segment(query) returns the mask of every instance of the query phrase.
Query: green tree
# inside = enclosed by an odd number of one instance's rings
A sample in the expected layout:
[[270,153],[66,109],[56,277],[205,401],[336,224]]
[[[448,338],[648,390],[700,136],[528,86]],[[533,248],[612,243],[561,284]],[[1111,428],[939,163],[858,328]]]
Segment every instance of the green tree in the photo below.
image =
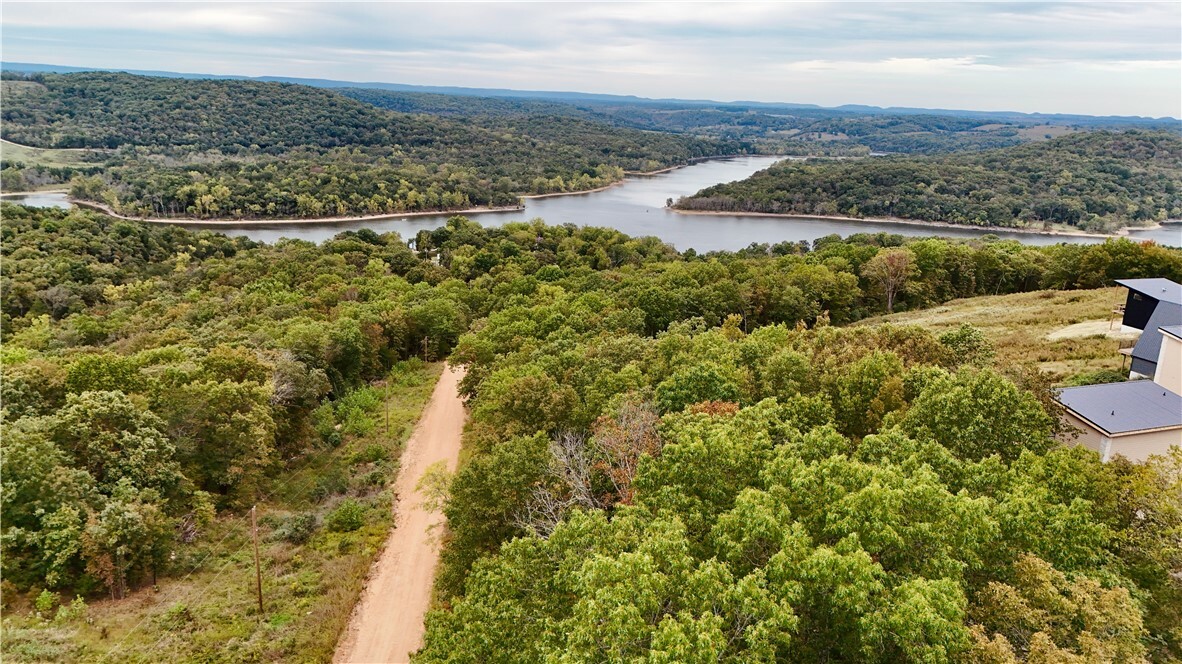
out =
[[164,433],[165,423],[151,412],[138,407],[123,392],[85,392],[69,397],[65,406],[57,415],[47,418],[44,425],[51,440],[70,455],[77,466],[87,471],[101,491],[109,493],[124,479],[136,487],[154,489],[163,496],[177,496],[184,478],[176,458],[176,449]]
[[886,308],[888,313],[892,312],[897,295],[907,290],[910,280],[918,274],[918,270],[915,265],[915,256],[911,250],[904,248],[897,249],[886,249],[879,252],[864,265],[861,270],[861,275],[874,283],[883,291],[886,302]]
[[1013,582],[991,582],[976,596],[969,612],[972,619],[979,627],[974,630],[974,654],[983,659],[993,652],[994,661],[1024,662],[1029,661],[1143,662],[1147,651],[1142,641],[1146,635],[1141,614],[1126,587],[1107,587],[1087,576],[1068,577],[1045,561],[1031,555],[1023,555],[1016,561]]
[[738,386],[725,368],[715,363],[705,363],[690,366],[679,370],[658,385],[656,389],[656,402],[660,411],[664,413],[681,411],[691,405],[708,401],[737,402],[740,396]]
[[1018,388],[1010,381],[989,369],[980,370],[962,369],[955,374],[932,380],[908,410],[901,423],[903,430],[913,437],[935,440],[962,458],[976,460],[995,453],[1005,460],[1015,460],[1025,448],[1039,453],[1048,450],[1054,443],[1050,435],[1052,422],[1035,396]]
[[89,572],[104,582],[110,590],[113,599],[120,599],[127,594],[129,573],[138,570],[147,570],[155,578],[157,566],[166,553],[167,543],[172,539],[173,523],[166,515],[160,495],[153,489],[138,489],[125,477],[115,486],[111,495],[100,510],[91,513],[82,537],[82,552]]

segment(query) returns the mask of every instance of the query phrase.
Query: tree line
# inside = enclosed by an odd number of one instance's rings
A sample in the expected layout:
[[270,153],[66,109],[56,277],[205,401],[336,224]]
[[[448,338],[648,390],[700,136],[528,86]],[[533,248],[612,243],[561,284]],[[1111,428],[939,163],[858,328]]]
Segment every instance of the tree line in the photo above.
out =
[[783,162],[739,182],[712,186],[676,202],[678,208],[686,210],[894,218],[1012,228],[1069,228],[1092,231],[1109,231],[1124,226],[1139,226],[1182,216],[1182,139],[1171,133],[1133,130],[1119,133],[1099,131],[1065,136],[1054,140],[977,153],[932,157],[885,157],[866,160]]
[[4,139],[42,148],[90,148],[110,150],[100,174],[91,167],[54,171],[9,161],[2,165],[7,185],[18,186],[25,181],[71,181],[75,197],[106,203],[122,214],[246,218],[358,215],[515,204],[517,194],[577,191],[617,182],[627,170],[646,171],[684,163],[702,157],[745,152],[743,144],[608,125],[579,117],[540,115],[509,119],[461,119],[386,110],[326,90],[299,85],[245,81],[171,79],[114,73],[40,74],[29,80],[5,80],[5,86],[20,85],[19,94],[9,94],[3,111]]
[[693,102],[662,100],[541,99],[516,97],[493,97],[396,91],[364,88],[341,88],[341,94],[385,108],[405,112],[469,118],[501,117],[562,116],[583,118],[620,127],[689,134],[723,140],[737,140],[764,154],[864,156],[871,151],[916,154],[934,154],[994,149],[1040,140],[1069,126],[1074,131],[1135,125],[1143,128],[1178,132],[1177,123],[1077,116],[1044,121],[1018,117],[1002,118],[969,113],[941,115],[938,111],[894,113],[880,109],[828,109],[799,105]]

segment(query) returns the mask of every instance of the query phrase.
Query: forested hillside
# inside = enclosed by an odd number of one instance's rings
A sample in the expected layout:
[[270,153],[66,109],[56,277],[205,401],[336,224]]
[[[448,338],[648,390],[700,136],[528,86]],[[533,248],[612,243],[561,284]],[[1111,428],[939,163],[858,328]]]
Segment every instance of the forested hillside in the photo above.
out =
[[684,210],[897,218],[1002,227],[1067,228],[1105,232],[1127,225],[1136,226],[1182,216],[1182,138],[1172,133],[1130,131],[1077,134],[1043,142],[984,152],[936,157],[890,157],[865,160],[782,162],[743,181],[713,186],[675,203]]
[[90,148],[107,150],[105,167],[99,176],[81,177],[85,169],[49,169],[5,160],[5,189],[19,189],[24,181],[73,180],[72,192],[76,197],[103,202],[126,214],[248,218],[356,215],[516,204],[518,194],[585,190],[620,180],[626,170],[652,170],[707,156],[742,152],[742,144],[627,128],[561,115],[536,114],[510,122],[449,118],[384,110],[325,90],[298,85],[244,81],[167,79],[108,73],[40,75],[31,80],[4,80],[3,137],[19,144],[42,148]]
[[[408,113],[425,113],[454,117],[498,117],[550,115],[577,117],[622,127],[706,136],[722,140],[741,140],[764,154],[865,156],[872,151],[918,154],[932,154],[993,149],[1041,140],[1066,133],[1123,126],[1119,119],[1075,117],[1073,121],[1062,119],[1041,122],[1031,118],[995,118],[986,113],[975,116],[970,112],[942,115],[935,111],[925,113],[830,109],[793,105],[693,102],[670,100],[567,100],[434,94],[362,88],[343,88],[341,94],[378,106]],[[1141,128],[1178,131],[1176,122],[1143,122]]]
[[[1182,251],[1121,240],[1093,246],[1026,247],[1016,242],[913,240],[882,234],[701,255],[605,229],[521,223],[486,229],[461,218],[416,237],[414,252],[396,235],[349,231],[319,246],[293,240],[271,245],[75,212],[4,206],[3,229],[2,530],[4,598],[21,631],[5,641],[5,660],[48,660],[62,629],[85,635],[92,654],[117,645],[149,660],[163,638],[183,661],[285,659],[332,641],[349,604],[338,583],[344,561],[360,570],[387,520],[390,451],[373,447],[386,381],[422,378],[413,358],[463,363],[473,420],[466,444],[473,460],[451,481],[450,534],[439,589],[448,602],[431,618],[424,660],[533,661],[559,651],[689,661],[705,652],[736,660],[941,659],[973,652],[1098,652],[1119,659],[1179,652],[1179,561],[1169,539],[1181,523],[1176,460],[1142,467],[1100,463],[1090,452],[1053,450],[1045,381],[1020,367],[992,366],[990,343],[970,327],[936,337],[917,327],[837,328],[887,308],[914,309],[969,295],[1102,286],[1119,277],[1182,276]],[[130,596],[207,569],[251,569],[216,539],[245,506],[289,493],[293,472],[305,487],[262,525],[270,596],[284,611],[257,622],[244,580],[233,603],[196,586],[186,601],[122,622],[102,622]],[[884,278],[880,263],[908,265],[901,283]],[[111,597],[86,623],[85,605]]]

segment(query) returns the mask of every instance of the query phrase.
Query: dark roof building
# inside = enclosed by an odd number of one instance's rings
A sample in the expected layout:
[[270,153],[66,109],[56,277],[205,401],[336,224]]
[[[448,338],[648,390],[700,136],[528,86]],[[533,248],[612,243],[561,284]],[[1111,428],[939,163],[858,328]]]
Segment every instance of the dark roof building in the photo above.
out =
[[1156,455],[1166,454],[1172,447],[1182,445],[1182,396],[1151,380],[1136,380],[1126,382],[1067,388],[1057,391],[1056,399],[1063,408],[1065,420],[1074,426],[1076,434],[1065,441],[1084,446],[1099,453],[1102,461],[1106,462],[1118,455],[1138,463]]
[[1165,278],[1117,279],[1116,283],[1129,289],[1125,304],[1122,325],[1152,333],[1142,334],[1131,352],[1131,372],[1148,377],[1154,377],[1162,336],[1157,333],[1158,329],[1182,325],[1182,285]]
[[1143,331],[1132,351],[1132,374],[1151,375],[1152,379],[1058,389],[1055,397],[1074,433],[1064,433],[1064,442],[1083,446],[1099,453],[1103,462],[1119,455],[1138,463],[1182,446],[1182,286],[1166,278],[1117,280],[1119,284],[1129,289],[1123,324]]
[[1133,381],[1065,388],[1058,391],[1057,400],[1070,412],[1110,437],[1115,437],[1135,433],[1182,428],[1182,396],[1174,393],[1150,380]]

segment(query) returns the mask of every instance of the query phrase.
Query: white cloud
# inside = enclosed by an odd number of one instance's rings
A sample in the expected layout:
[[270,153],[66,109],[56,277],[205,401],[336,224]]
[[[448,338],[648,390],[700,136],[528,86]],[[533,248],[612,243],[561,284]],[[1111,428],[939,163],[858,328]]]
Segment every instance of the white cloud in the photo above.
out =
[[219,74],[278,75],[459,86],[575,90],[668,97],[952,107],[1001,108],[1029,111],[1182,115],[1182,66],[1179,62],[1182,4],[1175,2],[1084,3],[810,2],[774,3],[727,2],[439,3],[121,3],[31,4],[5,1],[3,17],[4,57],[9,60],[104,67],[146,68]]
[[1004,71],[1009,68],[980,62],[978,57],[963,57],[930,58],[904,57],[888,58],[877,61],[853,61],[807,60],[784,63],[779,67],[785,71],[798,72],[823,72],[868,73],[900,75],[928,75],[945,74],[957,71]]
[[35,3],[29,2],[5,2],[3,19],[4,27],[67,28],[101,30],[119,29],[144,32],[177,33],[179,37],[207,32],[240,35],[284,34],[299,29],[309,29],[318,23],[324,28],[324,18],[308,11],[309,7],[294,3],[255,4],[188,3],[163,4],[131,2],[114,3],[94,2]]

